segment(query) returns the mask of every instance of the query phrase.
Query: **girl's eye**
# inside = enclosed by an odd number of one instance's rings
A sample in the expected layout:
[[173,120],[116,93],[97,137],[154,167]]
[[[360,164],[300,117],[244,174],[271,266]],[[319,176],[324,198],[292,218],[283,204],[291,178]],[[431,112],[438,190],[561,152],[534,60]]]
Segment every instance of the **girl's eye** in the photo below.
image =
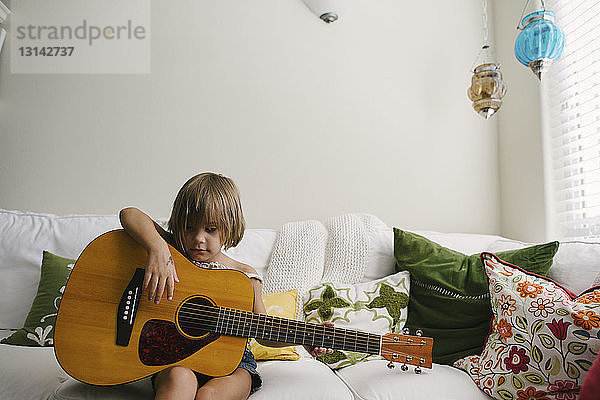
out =
[[216,227],[208,227],[206,228],[206,232],[207,232],[211,233],[216,231]]

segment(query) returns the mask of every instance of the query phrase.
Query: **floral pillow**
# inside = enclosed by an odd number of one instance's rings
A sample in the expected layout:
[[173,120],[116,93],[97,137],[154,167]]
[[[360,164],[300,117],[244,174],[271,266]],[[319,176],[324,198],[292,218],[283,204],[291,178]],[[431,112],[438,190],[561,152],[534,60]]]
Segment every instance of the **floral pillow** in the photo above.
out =
[[59,306],[66,284],[68,278],[74,266],[75,260],[57,256],[44,250],[42,259],[40,279],[37,293],[25,321],[23,328],[17,330],[10,336],[2,340],[0,343],[25,346],[53,346],[53,330]]
[[[336,328],[344,328],[382,335],[390,332],[399,333],[403,328],[407,318],[407,311],[409,288],[409,274],[406,270],[378,280],[350,285],[327,282],[310,289],[305,298],[304,307],[306,322],[319,323],[326,321],[334,322]],[[323,355],[317,358],[327,364],[333,369],[337,369],[371,359],[382,358],[378,356],[339,350],[335,350],[332,354]]]
[[482,354],[466,357],[455,362],[454,366],[465,370],[479,387],[494,398],[506,400],[537,399],[556,399],[575,400],[587,372],[590,368],[600,348],[600,287],[591,288],[577,297],[551,280],[527,272],[501,260],[491,253],[483,253],[481,257],[489,280],[493,317],[491,329]]

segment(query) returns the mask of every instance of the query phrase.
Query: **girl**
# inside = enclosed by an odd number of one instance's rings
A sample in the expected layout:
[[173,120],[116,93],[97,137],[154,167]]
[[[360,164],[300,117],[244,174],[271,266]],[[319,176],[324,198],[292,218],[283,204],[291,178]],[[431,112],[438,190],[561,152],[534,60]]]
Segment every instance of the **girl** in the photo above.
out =
[[[179,191],[176,197],[166,231],[143,212],[135,208],[126,208],[120,211],[120,220],[125,230],[148,251],[148,255],[143,287],[148,293],[148,299],[158,304],[166,290],[167,300],[172,300],[178,276],[167,243],[176,248],[199,268],[227,268],[239,270],[249,277],[254,289],[254,313],[266,313],[261,292],[262,279],[253,268],[228,257],[220,250],[236,246],[243,237],[245,225],[238,189],[231,179],[215,173],[202,173],[189,179]],[[182,366],[174,366],[157,373],[152,379],[156,399],[209,399],[213,398],[239,400],[245,399],[261,386],[262,381],[256,369],[256,361],[247,347],[238,369],[228,376],[214,378],[200,374]],[[323,354],[327,349],[307,349],[315,356]],[[289,344],[260,341],[264,345],[278,347]]]

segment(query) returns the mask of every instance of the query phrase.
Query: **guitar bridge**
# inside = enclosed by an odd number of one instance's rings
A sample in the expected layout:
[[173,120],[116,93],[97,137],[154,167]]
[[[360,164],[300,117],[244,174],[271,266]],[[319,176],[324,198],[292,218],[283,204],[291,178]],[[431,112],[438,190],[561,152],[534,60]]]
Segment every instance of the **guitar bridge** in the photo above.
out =
[[117,330],[116,335],[116,344],[120,346],[128,346],[132,331],[133,325],[138,308],[139,303],[141,299],[143,280],[145,272],[144,268],[137,268],[131,280],[122,295],[118,306],[117,315],[117,322],[116,326]]

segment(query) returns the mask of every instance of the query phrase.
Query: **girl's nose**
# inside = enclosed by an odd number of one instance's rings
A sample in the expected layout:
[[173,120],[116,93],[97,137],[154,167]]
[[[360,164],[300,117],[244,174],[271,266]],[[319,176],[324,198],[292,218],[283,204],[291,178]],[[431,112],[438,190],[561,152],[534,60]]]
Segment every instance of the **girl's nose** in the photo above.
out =
[[200,243],[204,243],[206,241],[205,236],[203,230],[199,230],[196,234],[195,233],[194,240]]

